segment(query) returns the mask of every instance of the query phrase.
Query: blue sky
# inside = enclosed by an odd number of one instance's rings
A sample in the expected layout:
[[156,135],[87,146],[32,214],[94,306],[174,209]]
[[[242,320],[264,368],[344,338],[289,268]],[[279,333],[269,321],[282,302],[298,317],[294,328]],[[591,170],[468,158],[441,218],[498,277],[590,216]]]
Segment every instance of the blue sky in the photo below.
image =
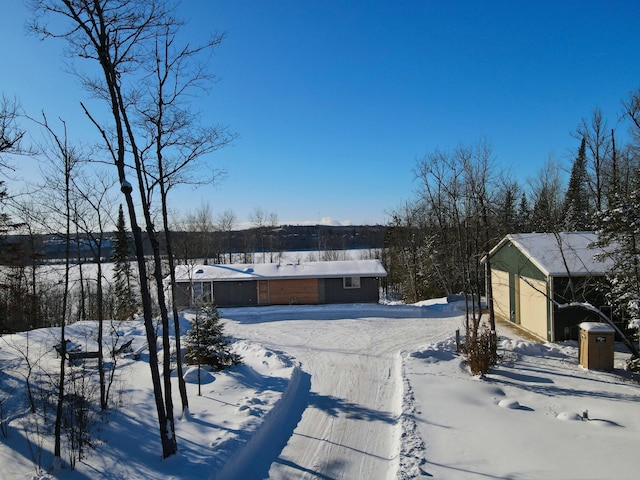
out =
[[[570,136],[595,107],[601,108],[610,127],[616,127],[621,101],[640,86],[640,1],[293,1],[183,0],[179,13],[188,20],[188,37],[194,43],[207,39],[210,32],[226,32],[227,37],[211,60],[211,70],[221,79],[196,105],[209,123],[223,123],[239,135],[233,146],[212,154],[210,163],[227,171],[219,185],[175,191],[173,210],[188,211],[207,201],[216,213],[231,209],[242,223],[256,207],[277,214],[280,223],[317,223],[323,219],[346,224],[386,223],[388,212],[413,197],[417,186],[411,173],[417,159],[436,149],[454,149],[459,143],[473,144],[483,135],[492,144],[495,160],[524,184],[550,156],[569,165],[580,141]],[[0,93],[18,97],[26,110],[35,115],[41,110],[69,121],[80,138],[90,129],[80,111],[79,100],[86,98],[75,79],[63,71],[62,42],[42,41],[25,34],[26,9],[18,2],[4,2],[0,19],[1,64]]]

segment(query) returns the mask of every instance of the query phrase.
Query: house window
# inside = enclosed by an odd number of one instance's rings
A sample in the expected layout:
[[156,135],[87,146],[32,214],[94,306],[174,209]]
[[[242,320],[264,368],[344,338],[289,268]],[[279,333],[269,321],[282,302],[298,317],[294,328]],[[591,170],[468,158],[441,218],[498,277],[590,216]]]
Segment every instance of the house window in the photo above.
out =
[[212,303],[212,282],[193,282],[193,297],[194,303],[198,304],[205,303]]
[[344,277],[343,280],[343,286],[345,289],[349,289],[360,288],[360,277]]
[[213,301],[212,288],[212,282],[203,282],[202,300],[206,303],[212,303]]

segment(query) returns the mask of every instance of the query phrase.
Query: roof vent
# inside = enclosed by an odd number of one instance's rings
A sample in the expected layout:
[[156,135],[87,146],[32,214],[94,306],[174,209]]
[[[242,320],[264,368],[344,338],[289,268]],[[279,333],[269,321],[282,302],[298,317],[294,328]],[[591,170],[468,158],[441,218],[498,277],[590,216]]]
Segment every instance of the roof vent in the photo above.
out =
[[204,272],[204,270],[203,269],[199,269],[194,273],[199,274],[203,274]]

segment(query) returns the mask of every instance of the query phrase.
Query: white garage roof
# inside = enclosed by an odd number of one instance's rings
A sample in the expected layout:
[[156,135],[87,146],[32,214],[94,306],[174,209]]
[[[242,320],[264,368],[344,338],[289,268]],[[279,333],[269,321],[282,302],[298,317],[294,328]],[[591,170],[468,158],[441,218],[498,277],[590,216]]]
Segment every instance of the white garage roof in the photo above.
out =
[[387,273],[382,264],[379,260],[359,260],[355,261],[337,261],[286,263],[222,264],[189,266],[181,265],[176,267],[176,282],[197,281],[236,281],[282,279],[320,278],[359,277],[386,277]]
[[539,268],[549,276],[561,276],[569,274],[578,275],[597,275],[604,274],[609,271],[612,264],[610,259],[599,260],[594,257],[605,252],[602,248],[593,247],[598,238],[597,234],[590,232],[564,232],[560,233],[536,233],[514,234],[509,235],[492,251],[497,251],[506,241],[510,241]]

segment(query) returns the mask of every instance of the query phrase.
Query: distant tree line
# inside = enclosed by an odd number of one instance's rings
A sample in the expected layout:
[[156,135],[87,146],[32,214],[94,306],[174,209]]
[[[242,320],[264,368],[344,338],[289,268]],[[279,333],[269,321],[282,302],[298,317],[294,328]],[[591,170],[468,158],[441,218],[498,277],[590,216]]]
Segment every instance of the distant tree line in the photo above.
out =
[[[312,226],[282,225],[271,227],[254,227],[226,232],[219,229],[218,225],[213,222],[204,229],[186,230],[183,225],[176,225],[171,232],[179,248],[174,257],[179,260],[183,258],[195,258],[207,263],[228,263],[246,259],[263,261],[262,253],[266,254],[266,261],[278,261],[282,252],[323,252],[329,250],[379,249],[383,247],[387,231],[391,227],[384,225],[340,226],[316,225]],[[58,263],[65,259],[65,242],[59,233],[34,233],[1,235],[0,265],[14,266],[19,264],[28,265],[36,258],[38,265]],[[78,263],[97,262],[95,243],[90,234],[79,233],[71,236],[71,240],[74,244],[74,261]],[[101,251],[101,260],[110,261],[114,256],[119,233],[118,229],[104,233]],[[152,255],[152,250],[148,238],[143,234],[144,255]],[[124,230],[129,242],[129,257],[133,259],[132,233]],[[163,249],[165,244],[164,234],[158,234],[158,240]]]
[[378,249],[383,247],[387,226],[327,226],[323,225],[309,226],[283,225],[255,227],[227,232],[221,230],[213,223],[212,228],[198,231],[175,230],[174,235],[180,247],[177,253],[179,258],[197,258],[209,263],[223,264],[230,263],[279,262],[282,252],[307,251],[316,251],[360,249]]

